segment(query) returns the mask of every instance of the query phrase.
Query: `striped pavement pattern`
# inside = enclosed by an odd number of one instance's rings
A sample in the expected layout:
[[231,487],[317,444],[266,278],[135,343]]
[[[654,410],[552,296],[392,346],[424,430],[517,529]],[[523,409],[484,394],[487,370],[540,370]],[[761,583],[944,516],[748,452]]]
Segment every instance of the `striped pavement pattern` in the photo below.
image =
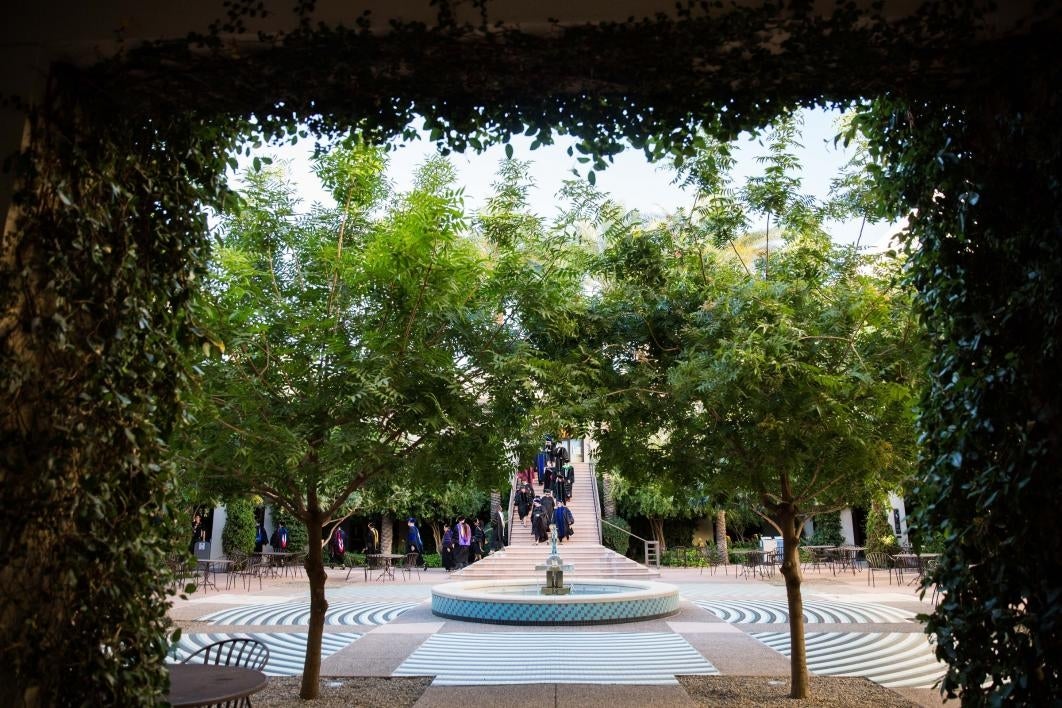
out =
[[[308,626],[310,617],[310,604],[305,602],[256,606],[249,606],[215,612],[198,619],[200,621],[218,625],[287,625]],[[381,625],[390,622],[410,608],[415,607],[417,603],[373,602],[330,602],[325,618],[325,625],[353,626],[358,625]]]
[[[300,675],[303,671],[307,639],[307,635],[303,633],[266,633],[258,634],[194,633],[182,636],[175,650],[171,650],[171,655],[177,661],[181,661],[202,647],[221,640],[233,638],[253,638],[266,644],[271,654],[263,673],[272,676]],[[344,648],[362,636],[356,633],[323,633],[321,656],[323,659]]]
[[[716,675],[718,670],[679,635],[667,633],[584,633],[552,632],[518,632],[499,634],[443,633],[432,635],[394,671],[393,676],[435,676],[434,686],[530,684],[543,683],[572,683],[677,685],[676,674]],[[542,657],[557,657],[544,666]]]
[[683,598],[692,601],[711,601],[738,597],[746,601],[785,601],[785,589],[764,585],[747,583],[743,586],[725,585],[688,584],[671,582],[678,587]]
[[[914,621],[913,613],[884,605],[864,603],[857,604],[814,600],[804,602],[804,619],[808,624],[833,623],[893,623]],[[694,603],[717,616],[725,622],[739,624],[786,624],[789,619],[787,602],[781,601],[762,601],[750,602],[740,601],[698,601]]]
[[[397,602],[410,602],[417,603],[429,600],[431,596],[431,585],[423,585],[405,584],[401,582],[369,583],[358,581],[357,584],[352,583],[346,587],[330,588],[326,589],[326,596],[329,601],[370,600]],[[444,576],[440,575],[439,582],[445,582],[450,579],[448,575]],[[309,592],[305,596],[308,602]]]
[[[930,688],[945,674],[945,665],[937,661],[927,637],[919,633],[827,633],[806,633],[807,660],[809,671],[815,674],[864,677],[886,687],[907,687]],[[789,636],[787,632],[751,633],[751,636],[787,657],[790,655]]]

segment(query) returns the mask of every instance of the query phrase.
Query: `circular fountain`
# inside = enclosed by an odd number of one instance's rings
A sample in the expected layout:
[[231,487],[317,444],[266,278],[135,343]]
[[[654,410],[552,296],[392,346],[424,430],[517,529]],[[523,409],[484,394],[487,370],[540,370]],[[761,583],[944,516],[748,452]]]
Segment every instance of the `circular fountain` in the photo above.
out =
[[572,565],[565,565],[556,550],[556,538],[554,530],[552,552],[543,565],[536,566],[537,570],[546,570],[546,585],[538,578],[479,580],[448,583],[432,587],[432,612],[439,617],[485,623],[521,625],[586,625],[624,623],[670,616],[679,610],[679,593],[675,586],[655,581],[594,578],[580,579],[568,585],[564,584],[563,571],[572,569]]
[[577,625],[610,624],[645,620],[669,616],[679,610],[678,588],[662,582],[621,579],[580,579],[567,586],[571,590],[566,594],[541,594],[542,580],[535,578],[516,579],[467,581],[443,584],[432,588],[432,613],[440,617],[484,623],[526,625]]

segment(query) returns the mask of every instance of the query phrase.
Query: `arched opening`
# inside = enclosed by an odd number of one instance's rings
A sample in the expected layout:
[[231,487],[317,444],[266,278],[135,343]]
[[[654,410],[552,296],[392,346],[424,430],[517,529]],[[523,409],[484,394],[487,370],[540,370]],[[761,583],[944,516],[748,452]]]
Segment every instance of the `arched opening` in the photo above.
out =
[[[273,36],[253,37],[254,19],[236,12],[196,38],[135,48],[103,62],[52,68],[47,89],[36,96],[20,166],[21,196],[7,212],[3,251],[4,489],[5,529],[3,594],[14,601],[3,626],[3,685],[53,698],[91,683],[117,703],[161,688],[157,640],[165,600],[150,571],[160,547],[159,518],[142,511],[161,507],[169,472],[159,467],[161,441],[178,415],[181,380],[174,351],[198,338],[185,306],[207,246],[201,206],[222,200],[225,152],[253,125],[276,140],[297,132],[300,120],[323,136],[357,125],[373,141],[402,133],[418,113],[444,147],[471,150],[528,129],[545,143],[559,130],[580,138],[598,169],[626,141],[654,157],[682,159],[698,129],[726,139],[793,106],[878,97],[864,127],[887,160],[895,204],[917,209],[915,279],[936,344],[934,383],[924,415],[926,486],[936,503],[925,518],[956,534],[941,579],[958,602],[941,607],[929,627],[943,631],[963,617],[990,629],[1000,653],[1022,657],[1002,675],[971,640],[941,646],[953,669],[946,688],[977,691],[981,684],[1027,686],[1029,700],[1050,696],[1057,635],[1048,618],[1056,583],[1029,567],[1019,547],[1027,537],[1062,538],[1046,500],[1058,498],[1059,425],[1058,355],[1058,75],[1052,52],[1058,33],[1058,12],[1008,4],[1005,14],[969,6],[847,6],[822,15],[800,2],[792,6],[742,6],[722,14],[693,5],[673,15],[616,24],[544,24],[527,31],[460,19],[446,3],[430,13],[433,25],[399,24],[377,33],[371,22],[351,30],[315,26],[312,14],[264,26]],[[46,558],[78,558],[105,583],[82,576],[57,589],[58,561],[38,563],[42,549]],[[79,609],[110,597],[116,612],[90,616]],[[1011,608],[1000,621],[982,612],[988,598]],[[118,627],[123,631],[103,652],[85,652]],[[99,538],[121,539],[101,551]]]

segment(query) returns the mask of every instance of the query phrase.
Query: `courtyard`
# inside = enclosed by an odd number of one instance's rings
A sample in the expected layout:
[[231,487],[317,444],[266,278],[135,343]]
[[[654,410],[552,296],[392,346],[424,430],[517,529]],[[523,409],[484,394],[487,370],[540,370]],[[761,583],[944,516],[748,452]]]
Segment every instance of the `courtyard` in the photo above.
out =
[[[676,676],[717,675],[755,677],[784,694],[789,670],[789,632],[784,583],[780,577],[744,579],[734,566],[712,573],[695,568],[662,568],[660,580],[678,586],[682,598],[678,614],[662,619],[613,625],[533,627],[482,624],[442,619],[431,614],[431,586],[451,580],[440,568],[392,581],[365,580],[360,570],[330,569],[326,589],[329,606],[322,648],[322,696],[327,698],[329,687],[361,691],[366,705],[376,705],[368,677],[429,677],[431,682],[412,706],[501,705],[697,705]],[[932,608],[918,597],[917,587],[878,575],[870,587],[866,570],[856,573],[807,570],[804,588],[808,666],[813,675],[863,677],[918,705],[940,705],[940,696],[932,686],[944,673],[916,616]],[[201,591],[175,603],[169,615],[184,632],[176,650],[178,659],[218,639],[250,636],[268,645],[271,655],[265,672],[274,678],[301,674],[309,613],[309,595],[304,578],[278,577],[264,580],[262,588]],[[256,704],[271,705],[268,687]]]

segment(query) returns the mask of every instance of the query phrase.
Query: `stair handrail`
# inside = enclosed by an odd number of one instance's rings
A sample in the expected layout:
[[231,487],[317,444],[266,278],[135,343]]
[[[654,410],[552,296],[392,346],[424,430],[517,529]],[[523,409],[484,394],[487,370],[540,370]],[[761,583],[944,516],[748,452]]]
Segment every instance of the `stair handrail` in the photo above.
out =
[[626,534],[631,537],[643,542],[646,562],[647,567],[650,566],[650,548],[654,550],[655,561],[651,566],[659,568],[660,559],[658,551],[659,542],[655,540],[647,540],[625,529],[602,518],[600,523],[605,524]]
[[603,535],[601,525],[603,518],[598,489],[596,470],[596,463],[592,461],[589,464],[589,475],[591,483],[591,495],[593,499],[595,513],[599,522],[598,527],[598,543],[603,545]]
[[506,512],[508,516],[505,520],[508,539],[505,539],[511,543],[512,534],[511,533],[513,522],[514,513],[515,495],[517,490],[519,475],[519,469],[512,476],[509,504]]

